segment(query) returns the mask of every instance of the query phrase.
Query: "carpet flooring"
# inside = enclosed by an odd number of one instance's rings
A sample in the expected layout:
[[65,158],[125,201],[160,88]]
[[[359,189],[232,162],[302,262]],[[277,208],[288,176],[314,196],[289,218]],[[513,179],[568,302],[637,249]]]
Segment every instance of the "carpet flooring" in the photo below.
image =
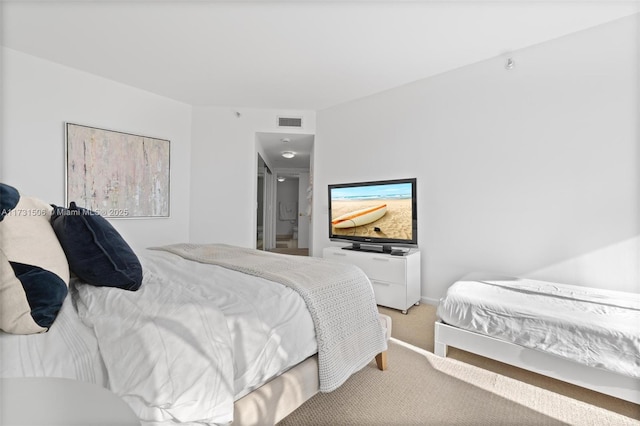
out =
[[302,256],[308,256],[309,254],[309,249],[307,248],[273,248],[275,249],[270,249],[269,251],[277,253],[293,255]]
[[393,319],[393,331],[388,353],[388,370],[381,373],[373,362],[352,377],[336,391],[326,394],[318,394],[280,422],[278,426],[323,425],[594,425],[640,425],[640,406],[610,397],[451,348],[449,357],[445,359],[433,355],[433,324],[435,320],[435,307],[425,304],[411,308],[406,316],[391,309],[379,308]]

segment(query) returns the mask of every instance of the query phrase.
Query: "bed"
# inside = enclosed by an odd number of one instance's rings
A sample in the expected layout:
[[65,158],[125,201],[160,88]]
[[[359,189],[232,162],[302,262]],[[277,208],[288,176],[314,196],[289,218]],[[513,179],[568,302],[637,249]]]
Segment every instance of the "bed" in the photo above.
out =
[[0,295],[0,378],[57,377],[92,383],[105,387],[126,402],[144,425],[203,424],[274,424],[318,391],[331,392],[375,358],[382,370],[386,363],[385,352],[390,330],[390,319],[378,314],[370,282],[361,270],[322,259],[283,255],[221,244],[174,244],[135,252],[103,217],[72,204],[68,209],[51,206],[18,194],[13,188],[0,183],[0,219],[2,275]]
[[640,295],[636,294],[510,277],[497,277],[484,274],[471,274],[454,283],[440,301],[437,310],[438,320],[435,325],[435,342],[434,353],[445,358],[449,346],[454,347],[635,403],[640,403]]

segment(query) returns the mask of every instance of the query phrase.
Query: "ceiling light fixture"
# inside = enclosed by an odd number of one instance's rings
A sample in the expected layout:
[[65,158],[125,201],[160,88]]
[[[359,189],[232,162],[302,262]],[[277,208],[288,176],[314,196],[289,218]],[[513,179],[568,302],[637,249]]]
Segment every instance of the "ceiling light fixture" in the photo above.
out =
[[293,158],[295,157],[295,153],[291,151],[286,151],[282,153],[282,157],[289,159]]
[[283,138],[280,140],[284,143],[288,143],[290,142],[290,138]]
[[277,180],[279,182],[284,182],[286,180],[285,177],[278,177]]

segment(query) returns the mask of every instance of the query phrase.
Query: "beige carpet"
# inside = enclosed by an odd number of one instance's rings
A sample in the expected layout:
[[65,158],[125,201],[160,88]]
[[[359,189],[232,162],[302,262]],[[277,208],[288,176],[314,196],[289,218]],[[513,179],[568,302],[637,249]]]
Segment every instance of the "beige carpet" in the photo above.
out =
[[433,355],[433,324],[435,320],[435,306],[421,305],[410,309],[407,315],[385,308],[379,309],[393,318],[393,337],[388,354],[389,370],[380,372],[373,362],[350,378],[340,389],[328,394],[318,394],[281,422],[279,426],[320,425],[593,425],[640,425],[640,406],[609,397],[461,351],[450,349],[450,357],[443,359]]

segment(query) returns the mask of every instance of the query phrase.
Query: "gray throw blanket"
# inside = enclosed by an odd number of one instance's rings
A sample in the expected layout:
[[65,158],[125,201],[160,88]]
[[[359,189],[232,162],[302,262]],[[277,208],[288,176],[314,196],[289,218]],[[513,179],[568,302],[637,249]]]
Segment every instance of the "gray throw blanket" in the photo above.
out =
[[369,280],[359,268],[318,258],[285,255],[220,244],[176,244],[153,249],[170,252],[186,259],[220,266],[280,283],[298,292],[306,303],[315,326],[318,349],[320,392],[330,392],[342,385],[351,375],[364,367],[379,353],[388,348],[379,320],[374,294]]

